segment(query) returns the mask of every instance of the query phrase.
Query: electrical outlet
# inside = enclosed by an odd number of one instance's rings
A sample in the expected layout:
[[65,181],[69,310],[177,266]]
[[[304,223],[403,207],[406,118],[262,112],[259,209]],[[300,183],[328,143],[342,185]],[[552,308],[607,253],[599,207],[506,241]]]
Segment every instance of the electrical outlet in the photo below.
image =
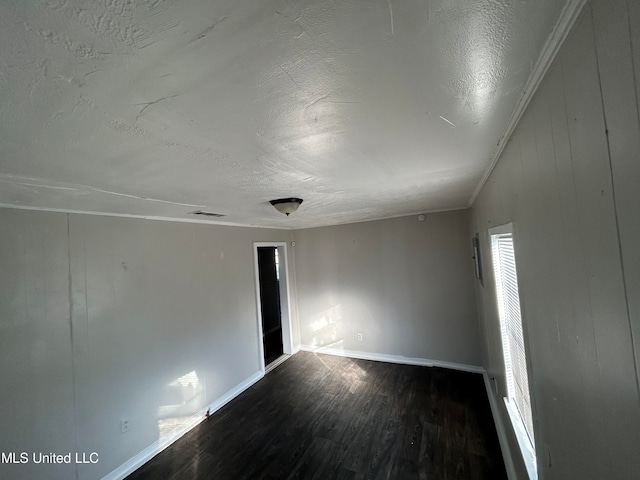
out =
[[357,339],[358,341],[362,341],[363,340],[363,336],[362,333],[357,333]]
[[130,429],[130,418],[126,417],[128,418],[125,418],[121,419],[121,434],[123,434],[129,431]]

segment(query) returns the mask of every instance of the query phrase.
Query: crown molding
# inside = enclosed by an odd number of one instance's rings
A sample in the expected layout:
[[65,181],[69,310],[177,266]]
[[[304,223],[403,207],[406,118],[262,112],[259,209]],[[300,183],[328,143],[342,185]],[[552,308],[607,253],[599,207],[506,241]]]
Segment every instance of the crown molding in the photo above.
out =
[[468,209],[472,206],[481,190],[487,181],[500,158],[507,143],[514,131],[526,109],[567,37],[588,0],[568,0],[552,32],[547,40],[537,61],[525,85],[524,90],[510,118],[504,131],[499,140],[498,145],[491,162],[485,170],[468,204]]

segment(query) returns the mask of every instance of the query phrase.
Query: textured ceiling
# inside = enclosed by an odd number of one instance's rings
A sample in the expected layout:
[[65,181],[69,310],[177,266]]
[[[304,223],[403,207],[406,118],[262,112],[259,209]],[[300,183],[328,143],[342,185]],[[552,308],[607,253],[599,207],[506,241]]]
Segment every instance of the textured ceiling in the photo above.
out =
[[[466,207],[485,169],[490,163],[534,65],[566,2],[555,0],[340,0],[324,1],[2,0],[0,4],[0,204],[17,206],[186,219],[193,210],[203,209],[225,214],[222,222],[296,228],[352,222],[422,212]],[[292,195],[305,199],[299,211],[287,218],[275,211],[267,201]]]

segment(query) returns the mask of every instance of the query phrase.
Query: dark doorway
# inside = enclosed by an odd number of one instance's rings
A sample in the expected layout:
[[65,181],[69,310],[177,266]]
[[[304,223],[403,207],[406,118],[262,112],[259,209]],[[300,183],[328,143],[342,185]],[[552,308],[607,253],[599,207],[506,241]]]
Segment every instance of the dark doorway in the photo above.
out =
[[283,344],[281,310],[280,294],[279,261],[277,247],[257,247],[260,296],[260,304],[262,321],[263,339],[265,366],[277,359],[283,354]]

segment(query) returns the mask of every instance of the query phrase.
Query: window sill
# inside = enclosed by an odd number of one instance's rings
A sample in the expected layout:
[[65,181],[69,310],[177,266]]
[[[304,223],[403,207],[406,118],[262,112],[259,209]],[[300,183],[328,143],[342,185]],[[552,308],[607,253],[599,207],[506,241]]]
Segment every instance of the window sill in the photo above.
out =
[[522,420],[516,406],[511,402],[508,398],[504,397],[505,406],[510,418],[511,424],[517,440],[521,454],[527,470],[529,480],[538,480],[535,450],[522,422]]

